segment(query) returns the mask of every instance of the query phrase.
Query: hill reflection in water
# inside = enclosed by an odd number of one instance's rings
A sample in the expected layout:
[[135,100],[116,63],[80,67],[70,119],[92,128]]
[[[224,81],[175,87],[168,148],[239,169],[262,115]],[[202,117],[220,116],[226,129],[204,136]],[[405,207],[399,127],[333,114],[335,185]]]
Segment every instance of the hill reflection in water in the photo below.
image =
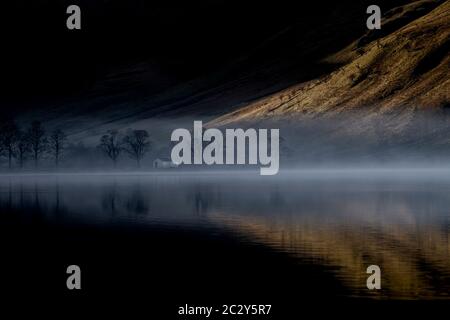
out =
[[[3,176],[0,180],[0,211],[18,213],[26,220],[28,212],[38,213],[40,220],[70,223],[80,221],[97,224],[120,223],[126,221],[142,224],[198,227],[213,232],[219,229],[246,243],[258,243],[294,258],[301,264],[323,265],[347,289],[351,296],[381,298],[449,298],[450,288],[450,176],[449,172],[429,171],[419,173],[361,172],[350,173],[309,173],[283,174],[275,178],[260,177],[253,174],[199,174],[93,175],[41,175]],[[366,268],[372,264],[380,265],[382,272],[382,290],[376,292],[366,289]]]

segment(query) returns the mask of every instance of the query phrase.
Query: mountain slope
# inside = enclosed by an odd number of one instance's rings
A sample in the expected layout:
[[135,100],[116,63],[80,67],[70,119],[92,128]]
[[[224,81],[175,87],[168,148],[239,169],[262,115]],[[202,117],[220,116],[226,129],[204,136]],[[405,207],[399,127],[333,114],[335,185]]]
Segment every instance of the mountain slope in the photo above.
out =
[[[406,127],[409,121],[414,118],[415,111],[423,109],[440,110],[449,108],[450,94],[449,56],[450,32],[450,1],[445,1],[425,15],[420,14],[437,1],[417,1],[391,10],[385,15],[381,31],[369,32],[348,47],[323,61],[331,63],[345,63],[341,68],[322,78],[294,86],[281,92],[259,100],[247,106],[213,121],[210,125],[225,125],[230,123],[279,118],[299,118],[336,115],[347,111],[360,112],[367,116],[384,115],[401,120],[402,125]],[[386,30],[395,30],[387,34]]]

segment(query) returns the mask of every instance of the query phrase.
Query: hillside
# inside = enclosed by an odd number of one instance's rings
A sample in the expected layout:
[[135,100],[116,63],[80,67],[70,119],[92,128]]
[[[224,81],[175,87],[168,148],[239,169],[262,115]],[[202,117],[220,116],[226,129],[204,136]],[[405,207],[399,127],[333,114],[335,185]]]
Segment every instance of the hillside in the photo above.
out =
[[326,58],[323,62],[344,64],[339,69],[325,76],[315,80],[298,84],[280,92],[259,100],[211,122],[210,126],[219,126],[239,122],[251,122],[269,119],[287,118],[294,119],[315,118],[319,116],[331,117],[349,112],[356,112],[366,118],[382,115],[388,122],[392,121],[398,129],[407,128],[409,123],[415,118],[418,110],[431,110],[439,114],[448,114],[450,95],[449,55],[450,35],[450,1],[440,2],[425,0],[415,2],[392,9],[385,13],[380,31],[370,31],[344,49]]
[[[325,62],[321,60],[346,47],[365,33],[365,10],[370,1],[327,1],[299,3],[291,0],[261,3],[257,6],[237,0],[222,2],[201,1],[202,5],[190,6],[177,1],[169,6],[156,7],[139,0],[133,0],[126,4],[117,0],[85,6],[90,21],[81,34],[68,33],[62,28],[54,28],[58,24],[52,10],[64,10],[63,4],[51,10],[47,1],[38,0],[35,9],[39,16],[47,14],[48,18],[37,36],[32,32],[33,16],[26,6],[17,2],[9,17],[11,26],[21,20],[21,28],[7,38],[6,46],[13,48],[3,61],[2,70],[6,85],[0,103],[10,107],[3,109],[25,124],[35,119],[43,121],[48,129],[63,127],[74,140],[96,139],[109,128],[144,127],[167,139],[166,129],[154,125],[155,119],[164,118],[168,123],[187,118],[207,121],[232,112],[252,102],[295,85],[317,79],[337,69],[342,62]],[[387,10],[409,0],[380,0],[380,5]],[[109,25],[119,14],[123,19],[123,24]],[[232,14],[234,23],[229,23]]]
[[[276,126],[282,129],[282,157],[291,159],[295,165],[299,160],[315,163],[320,159],[351,161],[406,158],[426,162],[433,155],[448,158],[450,141],[449,74],[450,0],[379,1],[383,14],[382,30],[367,31],[365,24],[368,0],[335,2],[325,1],[303,4],[295,11],[286,0],[279,4],[270,3],[257,8],[248,4],[241,8],[241,2],[221,3],[188,11],[176,6],[185,19],[172,21],[169,30],[163,17],[173,17],[170,8],[160,8],[161,20],[152,21],[155,8],[149,7],[141,16],[136,13],[135,2],[130,3],[126,22],[139,19],[120,32],[102,29],[103,23],[116,16],[118,8],[99,5],[93,8],[93,13],[109,8],[108,15],[97,17],[86,32],[79,37],[67,37],[47,26],[46,43],[56,43],[55,39],[66,39],[63,48],[79,44],[80,55],[72,67],[70,55],[58,60],[53,55],[59,51],[50,46],[44,46],[40,56],[29,55],[32,38],[24,28],[23,50],[5,61],[6,94],[1,103],[10,106],[2,110],[12,114],[23,127],[33,120],[41,120],[48,131],[62,127],[72,143],[94,147],[104,133],[111,129],[125,130],[132,128],[148,130],[153,142],[152,151],[155,155],[167,155],[170,149],[170,133],[177,128],[191,128],[193,120],[201,120],[211,126],[242,126],[282,119]],[[236,11],[237,25],[228,26],[228,14]],[[9,47],[17,48],[16,37]],[[188,28],[181,22],[194,23]],[[75,74],[62,72],[73,69]]]

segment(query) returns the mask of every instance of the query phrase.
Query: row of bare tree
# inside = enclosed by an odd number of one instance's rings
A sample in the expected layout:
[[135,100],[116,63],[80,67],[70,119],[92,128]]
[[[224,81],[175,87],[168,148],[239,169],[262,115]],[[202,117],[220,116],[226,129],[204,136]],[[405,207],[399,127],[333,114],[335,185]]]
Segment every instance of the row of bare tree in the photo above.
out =
[[54,161],[57,168],[65,146],[67,138],[65,133],[59,129],[54,130],[48,136],[40,121],[33,121],[30,126],[24,130],[19,127],[14,120],[8,120],[0,123],[0,154],[6,157],[8,161],[8,165],[10,169],[13,167],[13,161],[16,160],[20,168],[23,168],[26,160],[31,159],[34,163],[36,169],[39,165],[39,160],[47,153]]
[[119,130],[111,130],[106,134],[101,137],[98,147],[105,155],[113,161],[114,168],[116,167],[120,155],[124,152],[132,159],[136,161],[137,166],[141,167],[141,161],[150,148],[149,133],[145,130],[136,130],[128,129],[124,136]]
[[[16,164],[19,168],[23,168],[27,160],[33,161],[35,169],[38,168],[40,160],[44,158],[50,158],[53,162],[55,167],[58,168],[61,160],[68,146],[66,133],[60,129],[53,130],[49,135],[39,120],[32,122],[28,128],[23,129],[19,127],[15,121],[11,120],[5,120],[0,123],[0,157],[6,158],[10,169]],[[149,133],[145,130],[136,130],[128,129],[124,135],[119,130],[111,130],[106,134],[102,136],[97,147],[112,161],[115,168],[119,158],[122,153],[126,154],[132,159],[136,161],[138,167],[140,167],[143,158],[150,148]]]

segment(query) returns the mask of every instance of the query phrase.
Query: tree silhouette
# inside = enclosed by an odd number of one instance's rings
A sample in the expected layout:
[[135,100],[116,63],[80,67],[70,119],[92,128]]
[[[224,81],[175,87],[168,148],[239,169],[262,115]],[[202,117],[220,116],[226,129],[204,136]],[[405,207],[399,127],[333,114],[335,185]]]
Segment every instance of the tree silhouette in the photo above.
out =
[[150,147],[149,137],[149,133],[145,130],[133,130],[129,129],[126,135],[123,140],[124,149],[132,159],[136,160],[139,169],[141,165],[141,161]]
[[100,144],[98,146],[101,151],[108,157],[113,161],[114,169],[117,165],[117,161],[122,149],[123,142],[118,131],[116,130],[109,130],[107,134],[102,136],[100,140]]
[[47,150],[48,141],[45,135],[45,131],[40,122],[38,121],[33,121],[29,129],[27,134],[32,158],[34,160],[35,168],[37,168],[39,160],[44,152]]
[[16,157],[19,163],[19,168],[23,168],[25,160],[27,156],[30,151],[30,145],[27,133],[23,132],[24,131],[19,131],[18,135],[18,139],[16,147]]
[[67,140],[67,136],[66,135],[61,129],[57,129],[52,132],[49,138],[49,150],[55,162],[55,165],[58,169],[60,159],[65,148],[65,144]]
[[19,131],[17,126],[14,120],[8,120],[1,126],[0,131],[0,148],[6,155],[8,159],[8,165],[10,170],[12,167],[12,160],[15,156],[16,146],[18,139],[18,135]]

